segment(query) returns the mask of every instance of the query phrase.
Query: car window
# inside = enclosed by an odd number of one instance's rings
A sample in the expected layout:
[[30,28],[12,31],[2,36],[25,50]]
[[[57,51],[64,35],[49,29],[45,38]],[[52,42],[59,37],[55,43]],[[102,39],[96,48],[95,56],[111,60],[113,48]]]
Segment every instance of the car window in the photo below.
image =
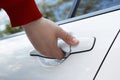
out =
[[74,0],[53,0],[55,1],[51,0],[41,0],[41,2],[38,2],[38,6],[40,10],[43,14],[43,16],[50,19],[54,21],[58,21],[66,19],[68,15],[70,10],[72,7]]
[[[38,2],[38,5],[41,11],[44,15],[44,17],[48,18],[54,21],[59,21],[67,19],[69,14],[70,14],[70,10],[72,9],[75,0],[53,0],[55,1],[51,0],[41,0],[41,2]],[[76,12],[76,16],[78,16],[92,12],[100,10],[114,6],[118,5],[120,4],[120,0],[80,0],[79,6]],[[39,0],[35,0],[37,1]]]
[[76,16],[78,16],[92,12],[93,12],[104,9],[115,6],[120,5],[120,0],[81,0],[80,5],[79,3],[79,8],[78,8]]
[[[44,17],[52,20],[55,21],[55,22],[64,20],[68,18],[68,14],[69,15],[74,3],[74,1],[77,1],[75,0],[53,0],[55,1],[51,0],[35,0],[38,6],[38,7],[42,13]],[[118,5],[120,4],[120,0],[81,0],[79,4],[78,8],[76,12],[76,16],[75,14],[76,17],[79,16],[89,13],[100,10],[114,6]],[[11,28],[10,22],[8,17],[3,9],[0,9],[0,38],[5,36],[13,34],[19,32],[23,31],[22,28],[19,27],[15,28]]]

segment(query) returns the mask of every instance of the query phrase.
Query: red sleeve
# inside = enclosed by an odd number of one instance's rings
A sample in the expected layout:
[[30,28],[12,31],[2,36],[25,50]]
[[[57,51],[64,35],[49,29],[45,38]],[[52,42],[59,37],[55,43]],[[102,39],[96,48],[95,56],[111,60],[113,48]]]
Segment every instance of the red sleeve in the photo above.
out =
[[1,0],[0,3],[0,7],[1,7],[6,11],[9,16],[12,26],[14,27],[23,25],[38,19],[42,17],[42,15],[38,9],[36,4],[34,0]]

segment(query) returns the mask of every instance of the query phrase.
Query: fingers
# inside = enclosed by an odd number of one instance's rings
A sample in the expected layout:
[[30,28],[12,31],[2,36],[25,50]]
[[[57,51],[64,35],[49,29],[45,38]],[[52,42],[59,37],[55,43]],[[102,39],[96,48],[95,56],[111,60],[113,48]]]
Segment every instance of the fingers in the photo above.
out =
[[53,55],[51,55],[52,58],[61,59],[65,56],[65,55],[58,46],[57,39],[55,37],[51,39],[54,39],[50,41],[54,41],[50,43],[52,43],[50,48],[49,48]]
[[56,42],[55,44],[55,40],[53,44],[48,44],[50,43],[46,44],[46,49],[40,49],[39,51],[44,55],[50,58],[61,59],[64,57],[64,54],[58,46]]
[[[64,57],[64,53],[62,52],[60,48],[56,47],[56,49],[54,51],[56,55],[54,55],[56,59],[62,59]],[[53,56],[52,55],[52,57],[53,57]]]
[[68,44],[74,46],[78,44],[79,42],[76,38],[71,35],[63,30],[64,29],[58,28],[57,32],[58,30],[57,35],[57,36],[62,39]]

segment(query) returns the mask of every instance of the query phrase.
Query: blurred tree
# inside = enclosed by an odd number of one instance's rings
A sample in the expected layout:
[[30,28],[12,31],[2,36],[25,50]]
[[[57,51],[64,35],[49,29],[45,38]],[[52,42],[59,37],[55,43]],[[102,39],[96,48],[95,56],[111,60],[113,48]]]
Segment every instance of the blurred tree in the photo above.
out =
[[76,16],[85,14],[98,10],[97,6],[95,5],[100,1],[98,0],[81,0],[81,4],[80,2],[79,7],[77,11]]
[[[58,0],[56,4],[52,4],[52,5],[46,2],[48,1],[44,0],[40,3],[38,3],[38,8],[39,6],[40,10],[44,15],[42,15],[46,18],[50,19],[54,21],[58,21],[57,18],[54,13],[56,9],[59,9],[60,6],[65,3],[70,1],[74,1],[72,0]],[[65,7],[64,10],[58,10],[59,11],[58,14],[61,18],[61,19],[65,19],[65,17],[63,17],[68,15],[64,15],[70,10],[70,7]],[[61,15],[59,15],[60,12],[64,13]]]
[[0,37],[3,37],[3,34],[0,30]]
[[45,18],[48,18],[54,21],[55,21],[55,18],[53,14],[53,5],[49,5],[51,6],[47,5],[47,4],[45,0],[44,0],[40,3],[38,3],[38,7],[42,9],[40,10]]
[[23,29],[21,27],[11,28],[11,26],[12,25],[8,24],[7,23],[6,28],[3,32],[3,33],[8,35],[9,34],[17,33],[18,32],[23,31]]
[[84,14],[98,10],[96,6],[95,5],[97,4],[99,0],[89,0],[87,5],[86,5],[84,10],[83,13]]

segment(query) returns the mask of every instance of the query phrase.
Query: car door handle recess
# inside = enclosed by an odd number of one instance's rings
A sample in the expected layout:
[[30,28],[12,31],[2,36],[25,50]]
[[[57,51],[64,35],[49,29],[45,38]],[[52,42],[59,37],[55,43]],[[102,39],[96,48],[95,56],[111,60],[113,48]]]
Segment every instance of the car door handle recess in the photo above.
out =
[[51,65],[49,66],[53,65],[51,66],[56,65],[57,65],[61,63],[68,57],[72,54],[83,53],[84,52],[91,51],[93,48],[95,44],[96,40],[96,38],[94,37],[81,37],[77,38],[79,40],[79,44],[75,46],[71,46],[66,43],[62,40],[58,40],[58,45],[61,50],[62,50],[65,55],[63,59],[60,60],[53,58],[48,57],[42,54],[35,50],[30,51],[30,56],[36,56],[40,57],[41,62],[47,65]]
[[[72,54],[81,53],[85,52],[90,51],[92,50],[95,44],[96,40],[96,38],[94,37],[88,37],[90,38],[86,37],[81,37],[76,39],[80,40],[79,41],[79,44],[75,46],[71,46],[66,43],[62,40],[60,40],[58,41],[58,45],[63,52],[63,53],[67,55],[64,56],[68,57],[67,56]],[[51,58],[43,55],[37,51],[36,50],[32,50],[30,53],[31,56],[37,56],[47,58],[53,59],[55,58]]]

